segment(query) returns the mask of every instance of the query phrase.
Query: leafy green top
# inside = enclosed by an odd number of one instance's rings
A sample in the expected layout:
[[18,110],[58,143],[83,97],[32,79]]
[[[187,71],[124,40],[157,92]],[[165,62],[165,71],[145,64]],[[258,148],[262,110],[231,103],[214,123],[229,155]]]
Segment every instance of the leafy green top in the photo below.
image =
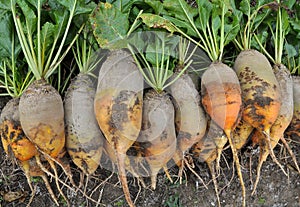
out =
[[21,52],[21,48],[14,26],[13,19],[10,6],[10,2],[0,0],[0,27],[2,32],[0,34],[0,87],[4,89],[0,94],[0,96],[4,96],[19,97],[22,93],[32,81],[32,73],[26,69],[27,65],[24,63]]
[[[179,42],[179,37],[168,37],[164,31],[164,33],[157,31],[153,32],[138,28],[141,24],[140,18],[147,18],[147,13],[143,15],[143,10],[135,10],[134,3],[141,3],[145,6],[144,2],[136,0],[129,4],[130,1],[117,1],[119,0],[104,3],[100,2],[97,7],[90,16],[90,20],[93,30],[94,35],[101,48],[112,49],[117,49],[128,48],[131,52],[144,78],[149,85],[159,93],[172,83],[184,72],[187,67],[184,68],[177,78],[169,82],[168,81],[172,74],[174,66],[173,62],[176,58],[174,54],[174,51]],[[131,23],[129,14],[133,13],[134,18]],[[163,27],[164,22],[156,27]],[[172,27],[171,23],[165,27]],[[133,32],[141,30],[145,32]],[[146,4],[149,3],[152,1],[146,1]],[[165,23],[169,23],[167,19]],[[149,20],[152,20],[150,16]]]
[[99,49],[98,44],[93,44],[97,42],[96,41],[93,35],[90,35],[89,30],[90,32],[90,25],[85,25],[82,38],[79,37],[76,41],[76,49],[72,48],[75,59],[78,67],[81,73],[92,75],[94,75],[92,73],[98,64],[101,60],[102,59],[97,57],[99,57]]
[[40,78],[48,79],[57,68],[71,47],[78,35],[75,35],[68,45],[67,49],[64,48],[65,44],[67,41],[68,36],[73,17],[79,14],[84,14],[90,12],[91,8],[85,5],[84,0],[77,0],[73,1],[69,0],[64,1],[54,0],[45,1],[39,0],[11,0],[11,8],[13,15],[14,22],[17,32],[21,47],[29,67],[36,79],[42,79]]
[[[25,63],[21,64],[20,61],[17,61],[14,52],[16,51],[12,50],[10,61],[9,58],[3,59],[0,65],[0,87],[5,89],[6,91],[7,92],[0,93],[0,96],[4,96],[19,97],[23,92],[30,84],[33,80],[31,71],[24,69],[26,65]],[[12,42],[12,47],[14,46],[14,42]]]
[[196,1],[198,7],[194,8],[189,5],[183,0],[177,0],[175,1],[167,0],[162,3],[162,8],[159,14],[142,14],[141,17],[144,23],[151,27],[159,27],[164,28],[171,32],[178,32],[196,44],[206,52],[212,61],[220,60],[222,59],[224,46],[233,40],[239,31],[240,28],[239,21],[241,14],[235,7],[234,1],[227,0],[225,1],[202,1],[200,0]]

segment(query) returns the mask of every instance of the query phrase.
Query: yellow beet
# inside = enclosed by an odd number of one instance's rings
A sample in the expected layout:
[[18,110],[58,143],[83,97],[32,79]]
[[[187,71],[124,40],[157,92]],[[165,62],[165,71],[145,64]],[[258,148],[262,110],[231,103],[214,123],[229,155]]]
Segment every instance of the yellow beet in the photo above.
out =
[[37,80],[27,88],[22,95],[20,99],[19,107],[20,113],[20,119],[21,125],[27,137],[41,150],[45,153],[54,158],[58,156],[65,146],[64,114],[63,103],[61,97],[57,91],[50,85],[43,80]]
[[99,72],[97,88],[94,103],[94,109],[97,122],[107,141],[113,150],[115,150],[120,181],[121,181],[126,200],[130,206],[135,206],[131,199],[126,176],[125,164],[127,155],[126,154],[127,151],[136,140],[140,132],[142,116],[143,90],[143,79],[130,53],[122,50],[116,50],[111,53],[104,63],[103,63]]
[[242,96],[244,107],[242,118],[251,125],[255,128],[268,133],[270,132],[270,129],[276,120],[278,116],[281,104],[280,88],[278,82],[275,77],[274,73],[270,64],[266,57],[262,54],[255,50],[243,50],[237,57],[234,64],[234,68],[239,78],[242,91]]

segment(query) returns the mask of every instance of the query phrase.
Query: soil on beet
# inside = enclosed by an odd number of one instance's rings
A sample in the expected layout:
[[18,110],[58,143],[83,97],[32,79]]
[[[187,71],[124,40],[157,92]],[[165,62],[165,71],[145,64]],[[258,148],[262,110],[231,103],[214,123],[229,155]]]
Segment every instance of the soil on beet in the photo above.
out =
[[[285,206],[292,207],[300,206],[300,176],[293,167],[294,165],[290,156],[282,146],[278,145],[275,149],[275,153],[280,162],[284,165],[288,174],[288,178],[270,158],[265,162],[262,169],[260,182],[255,195],[251,197],[251,192],[255,179],[257,161],[259,154],[259,149],[253,149],[248,145],[240,154],[243,175],[247,192],[247,206],[251,207],[260,206],[269,206],[278,207]],[[176,183],[171,183],[162,172],[158,177],[157,189],[153,192],[150,188],[150,179],[144,178],[148,188],[142,188],[138,181],[130,176],[128,180],[132,197],[135,201],[137,207],[180,207],[217,206],[217,202],[213,184],[208,168],[204,162],[196,161],[194,170],[198,173],[207,185],[208,189],[204,187],[200,180],[194,175],[187,170],[182,184]],[[55,206],[41,178],[32,178],[32,182],[35,189],[34,197],[33,197],[24,174],[13,159],[7,157],[1,145],[0,150],[0,207],[19,207],[26,206],[39,207],[48,207]],[[117,175],[109,170],[99,167],[95,174],[89,178],[89,182],[83,181],[80,182],[79,170],[75,165],[71,163],[73,173],[76,184],[82,183],[81,190],[73,190],[61,185],[62,190],[69,200],[71,206],[81,207],[97,206],[97,204],[84,196],[83,192],[98,202],[98,206],[116,207],[121,206],[127,206]],[[230,149],[226,149],[223,154],[224,155],[221,161],[221,169],[218,179],[220,190],[220,195],[221,205],[225,207],[234,206],[241,206],[241,189],[237,175],[234,172]],[[66,202],[60,196],[55,184],[55,181],[49,177],[51,186],[58,198],[60,206],[67,206]],[[300,143],[293,142],[287,138],[298,160],[300,160]],[[173,167],[169,171],[176,181],[177,168]],[[60,168],[60,179],[71,185]],[[1,110],[8,99],[0,98],[0,104]],[[106,163],[108,167],[111,164]]]

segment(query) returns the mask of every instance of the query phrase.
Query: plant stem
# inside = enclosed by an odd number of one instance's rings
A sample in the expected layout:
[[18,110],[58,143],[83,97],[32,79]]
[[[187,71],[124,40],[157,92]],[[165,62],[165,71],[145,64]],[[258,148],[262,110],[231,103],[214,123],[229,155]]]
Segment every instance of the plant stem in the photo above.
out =
[[38,16],[37,27],[37,46],[38,50],[37,48],[38,56],[38,64],[37,68],[40,69],[40,74],[42,74],[42,70],[43,66],[42,61],[42,56],[41,51],[42,53],[41,44],[41,7],[40,3],[41,4],[40,0],[38,0],[37,12]]
[[218,60],[221,61],[222,59],[224,48],[225,39],[224,35],[225,31],[224,33],[225,21],[225,7],[223,4],[222,8],[221,23],[220,39],[220,45],[219,49],[220,49],[219,53],[219,57]]
[[[73,17],[74,16],[77,2],[77,0],[74,0],[74,3],[72,8],[70,12],[70,14],[66,28],[58,50],[53,60],[51,61],[52,63],[49,67],[48,69],[46,66],[45,70],[46,72],[45,77],[49,77],[55,70],[58,66],[57,62],[60,57],[61,54],[60,54],[62,50],[71,24]],[[55,45],[54,43],[53,48],[51,55],[49,57],[48,62],[49,64],[55,47]],[[56,43],[59,36],[59,34],[58,34],[55,42]],[[61,26],[61,28],[63,24],[62,22]]]
[[[18,15],[17,17],[16,10],[16,4],[14,0],[11,0],[11,8],[13,16],[13,18],[17,33],[24,55],[29,67],[32,71],[36,79],[41,79],[41,75],[34,59],[34,55],[31,51],[29,44],[28,46],[28,41],[30,42],[31,38],[29,37],[27,41],[27,39],[24,33],[24,31]],[[29,31],[28,31],[29,33],[31,32]]]

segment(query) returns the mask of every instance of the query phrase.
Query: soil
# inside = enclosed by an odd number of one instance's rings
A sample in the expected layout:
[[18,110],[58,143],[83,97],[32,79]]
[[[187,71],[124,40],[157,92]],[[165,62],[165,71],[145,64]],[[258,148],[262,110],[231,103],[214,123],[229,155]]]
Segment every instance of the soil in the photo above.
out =
[[[253,149],[248,146],[240,152],[241,163],[242,171],[247,191],[247,206],[252,207],[261,206],[284,207],[282,206],[293,207],[300,206],[300,175],[296,172],[291,158],[282,145],[280,143],[275,149],[275,154],[284,167],[289,176],[285,176],[278,166],[269,157],[262,167],[261,178],[255,195],[251,196],[251,192],[256,175],[256,167],[259,154],[259,149]],[[182,183],[176,182],[172,184],[162,172],[158,177],[157,190],[150,190],[150,178],[144,178],[147,188],[143,188],[136,179],[129,177],[129,185],[132,197],[135,201],[137,207],[194,207],[198,206],[209,207],[217,206],[217,202],[214,188],[209,170],[206,163],[194,160],[195,165],[194,169],[201,177],[207,186],[207,190],[202,183],[194,174],[187,170]],[[13,160],[7,157],[1,145],[0,147],[0,207],[21,207],[25,206],[40,207],[47,207],[56,206],[51,197],[41,178],[35,177],[31,180],[36,192],[32,194],[25,176],[23,172]],[[107,170],[110,164],[108,161],[105,168],[99,167],[93,176],[88,179],[88,181],[80,179],[79,170],[75,165],[70,162],[75,182],[77,185],[82,184],[81,189],[85,189],[80,192],[60,185],[62,190],[68,199],[71,206],[77,207],[100,206],[114,207],[123,206],[127,206],[120,183],[116,174],[111,170]],[[238,178],[233,167],[230,150],[228,149],[223,152],[223,158],[221,161],[221,170],[218,177],[221,205],[225,207],[234,206],[241,206],[241,189]],[[60,196],[55,184],[55,180],[48,177],[52,188],[58,198],[60,206],[67,206],[67,202]],[[300,160],[300,143],[293,142],[287,138],[292,149],[295,154],[297,159]],[[174,167],[169,171],[175,181],[177,178],[178,168]],[[71,185],[60,168],[60,179]],[[92,198],[98,201],[98,205],[84,196],[83,191]],[[0,98],[0,107],[2,108],[8,99],[6,98]]]

